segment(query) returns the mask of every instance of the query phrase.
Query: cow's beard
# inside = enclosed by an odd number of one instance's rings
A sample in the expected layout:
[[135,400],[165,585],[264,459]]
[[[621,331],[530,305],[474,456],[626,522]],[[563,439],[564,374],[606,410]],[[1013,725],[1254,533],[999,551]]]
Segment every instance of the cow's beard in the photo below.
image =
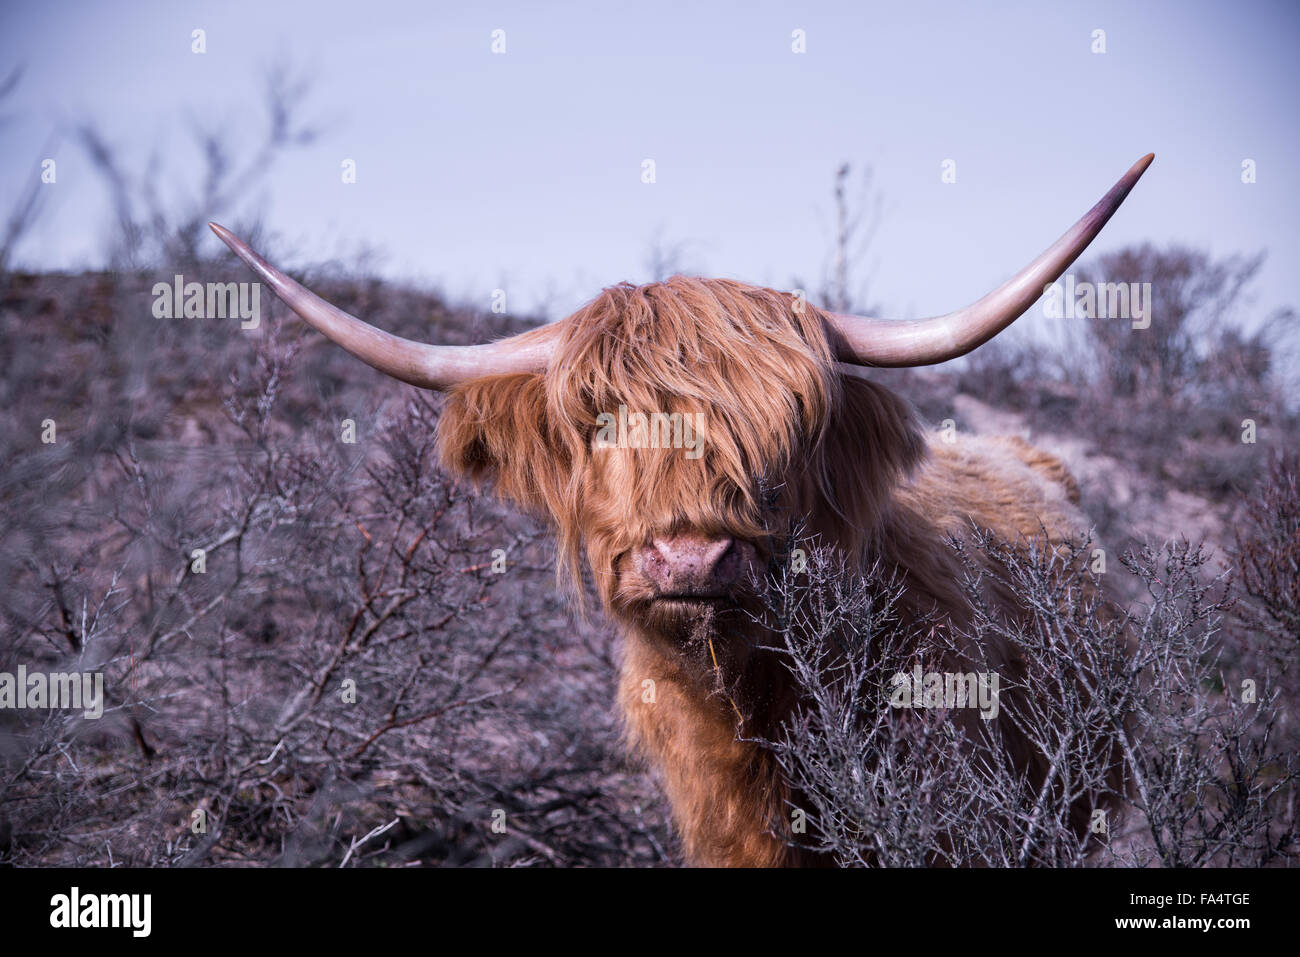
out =
[[756,659],[764,654],[761,648],[771,644],[770,633],[755,620],[760,617],[761,602],[751,588],[740,588],[727,597],[707,600],[641,597],[611,602],[610,613],[626,630],[681,663],[685,671],[700,683],[703,691],[733,697],[737,695]]
[[605,600],[607,610],[614,618],[638,631],[655,635],[679,648],[708,635],[724,638],[727,634],[751,629],[760,608],[752,583],[733,587],[720,597],[678,596],[658,596],[650,585],[628,569],[615,570],[615,586]]
[[651,599],[635,603],[622,616],[624,620],[636,622],[641,628],[654,631],[678,647],[706,636],[715,636],[745,625],[749,620],[746,601],[736,595],[713,599],[691,598],[671,598]]

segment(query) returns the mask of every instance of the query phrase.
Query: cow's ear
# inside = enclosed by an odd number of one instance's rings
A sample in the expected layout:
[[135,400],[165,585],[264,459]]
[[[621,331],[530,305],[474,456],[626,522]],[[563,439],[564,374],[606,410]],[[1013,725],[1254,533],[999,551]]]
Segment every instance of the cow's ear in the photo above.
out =
[[532,372],[481,377],[451,390],[439,424],[439,454],[445,469],[479,483],[492,478],[498,494],[534,511],[554,511],[561,491],[562,453],[549,439],[543,376]]
[[829,486],[825,492],[836,500],[840,513],[848,517],[857,528],[874,528],[879,524],[896,485],[911,475],[925,454],[925,440],[914,411],[904,399],[877,383],[854,376],[843,376],[843,405],[828,434],[825,451]]
[[874,481],[883,487],[874,491],[879,495],[886,487],[910,476],[925,454],[926,445],[921,426],[911,405],[899,395],[874,381],[850,376],[843,378],[845,426],[837,432],[852,445],[869,456]]

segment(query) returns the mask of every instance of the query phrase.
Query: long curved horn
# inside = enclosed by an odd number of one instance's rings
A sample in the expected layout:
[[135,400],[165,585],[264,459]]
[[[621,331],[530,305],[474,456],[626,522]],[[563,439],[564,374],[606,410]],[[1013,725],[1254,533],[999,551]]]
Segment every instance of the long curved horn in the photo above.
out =
[[395,336],[376,328],[328,303],[274,267],[228,230],[214,222],[208,225],[232,251],[264,279],[274,293],[311,326],[348,351],[381,372],[405,382],[425,389],[446,390],[471,379],[501,373],[540,371],[546,367],[554,343],[554,330],[547,326],[492,343],[467,346],[442,346],[421,343]]
[[991,339],[1024,313],[1091,243],[1153,160],[1153,152],[1138,160],[1110,191],[1057,241],[1011,279],[970,306],[944,316],[916,320],[894,321],[831,313],[830,318],[840,336],[840,360],[851,364],[885,367],[904,367],[934,364],[962,356]]

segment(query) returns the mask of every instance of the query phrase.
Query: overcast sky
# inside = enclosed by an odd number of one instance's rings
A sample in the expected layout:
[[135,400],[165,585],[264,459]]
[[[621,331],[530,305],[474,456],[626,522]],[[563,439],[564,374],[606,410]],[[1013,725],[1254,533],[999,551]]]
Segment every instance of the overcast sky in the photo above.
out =
[[[829,260],[832,174],[841,161],[872,167],[884,198],[884,221],[857,272],[871,278],[871,299],[899,317],[945,312],[984,294],[1052,242],[1140,156],[1154,150],[1157,161],[1092,249],[1103,251],[1144,240],[1187,243],[1220,254],[1268,250],[1270,258],[1257,284],[1259,311],[1296,303],[1300,193],[1297,85],[1300,5],[1295,2],[989,3],[640,3],[216,2],[10,2],[0,11],[0,68],[26,67],[0,126],[0,213],[5,213],[56,137],[57,176],[43,216],[17,255],[29,267],[77,268],[101,263],[109,217],[104,190],[71,131],[91,120],[138,171],[156,149],[165,163],[159,190],[192,189],[199,163],[185,141],[188,122],[220,124],[235,155],[254,146],[262,116],[258,77],[271,62],[287,62],[315,80],[306,113],[323,127],[314,145],[283,155],[236,212],[260,212],[295,266],[369,247],[379,251],[380,274],[429,283],[481,304],[503,283],[514,309],[548,302],[554,315],[566,313],[614,281],[647,279],[647,248],[656,235],[687,246],[683,264],[692,271],[779,286],[822,276]],[[341,182],[343,160],[356,160],[357,183]],[[1245,158],[1257,163],[1257,183],[1240,181]],[[195,28],[206,31],[206,54],[190,51]],[[955,161],[956,184],[941,182],[941,163]],[[807,53],[792,53],[794,30],[805,30]],[[505,30],[506,54],[490,51],[496,29]],[[645,159],[655,162],[656,183],[641,182]],[[1091,53],[1097,29],[1105,30],[1105,54]]]

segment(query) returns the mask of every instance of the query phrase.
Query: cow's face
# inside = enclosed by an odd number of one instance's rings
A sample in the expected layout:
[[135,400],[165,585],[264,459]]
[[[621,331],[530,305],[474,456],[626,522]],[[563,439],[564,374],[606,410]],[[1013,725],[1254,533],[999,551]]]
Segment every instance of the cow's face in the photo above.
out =
[[875,384],[840,373],[820,312],[786,294],[729,281],[676,277],[661,284],[613,287],[565,321],[547,373],[495,376],[471,382],[453,392],[441,427],[444,462],[477,478],[492,474],[501,494],[554,519],[567,569],[576,578],[580,551],[585,552],[603,602],[617,617],[660,633],[687,632],[701,620],[733,612],[751,576],[784,554],[789,533],[797,524],[854,553],[876,526],[892,485],[921,455],[921,440],[902,401]]

